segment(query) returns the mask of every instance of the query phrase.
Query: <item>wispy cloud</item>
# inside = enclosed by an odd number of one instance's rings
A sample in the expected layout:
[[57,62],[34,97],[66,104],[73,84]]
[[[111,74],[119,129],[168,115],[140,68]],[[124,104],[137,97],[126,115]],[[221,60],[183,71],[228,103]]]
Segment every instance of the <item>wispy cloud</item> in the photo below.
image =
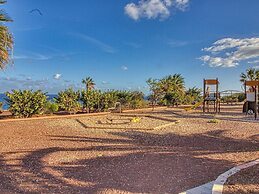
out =
[[199,58],[201,60],[206,64],[207,64],[212,67],[234,67],[238,66],[242,62],[248,62],[252,60],[254,60],[254,62],[259,61],[259,38],[254,37],[256,38],[249,38],[239,39],[227,38],[221,39],[213,43],[213,45],[209,47],[202,49],[204,51],[210,53],[207,55],[205,55]]
[[122,67],[121,65],[121,69],[124,71],[127,71],[128,69],[128,67],[124,65]]
[[124,44],[134,48],[140,48],[143,46],[141,44],[133,42],[125,42]]
[[172,8],[173,8],[177,10],[183,11],[187,8],[189,4],[189,0],[139,0],[138,3],[130,3],[125,6],[124,10],[127,15],[134,20],[138,20],[142,18],[153,19],[159,18],[160,19],[164,19],[169,17],[171,13]]
[[116,49],[115,49],[111,46],[99,40],[87,35],[80,33],[74,33],[71,35],[76,36],[87,42],[92,44],[99,48],[103,51],[109,53],[115,53],[116,51]]
[[168,44],[170,47],[182,47],[187,45],[191,43],[187,41],[169,41]]
[[14,60],[48,60],[52,58],[49,56],[44,55],[37,53],[31,53],[29,54],[24,54],[18,55],[14,55]]

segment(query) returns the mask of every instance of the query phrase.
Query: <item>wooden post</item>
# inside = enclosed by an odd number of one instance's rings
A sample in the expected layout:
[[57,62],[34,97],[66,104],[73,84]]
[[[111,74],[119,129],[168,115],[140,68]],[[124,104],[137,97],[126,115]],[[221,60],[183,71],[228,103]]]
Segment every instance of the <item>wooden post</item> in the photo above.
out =
[[218,94],[218,78],[216,78],[216,113],[218,113],[218,102],[219,104],[218,97],[219,99]]
[[245,96],[246,102],[244,103],[246,103],[245,107],[246,115],[248,114],[248,107],[247,94],[247,89],[246,80],[245,82]]
[[203,81],[203,113],[205,113],[205,93],[206,87],[205,78]]
[[257,94],[258,86],[255,86],[255,108],[254,106],[255,114],[255,121],[257,118],[258,111],[257,104],[258,103]]

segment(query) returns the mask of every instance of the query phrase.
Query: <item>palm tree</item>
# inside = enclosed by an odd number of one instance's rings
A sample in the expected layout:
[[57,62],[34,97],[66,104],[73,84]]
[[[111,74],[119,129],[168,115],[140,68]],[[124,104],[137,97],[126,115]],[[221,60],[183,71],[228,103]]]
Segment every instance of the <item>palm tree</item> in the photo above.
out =
[[241,73],[240,78],[240,80],[243,84],[245,81],[254,80],[259,80],[259,70],[258,70],[254,68],[250,68],[248,69],[247,69],[245,73]]
[[202,95],[201,96],[202,90],[196,87],[191,87],[193,88],[189,88],[186,92],[186,95],[190,95],[189,96],[193,97],[194,101],[197,102],[201,101]]
[[160,84],[163,91],[166,93],[174,91],[177,92],[183,92],[184,90],[184,79],[181,74],[173,74],[175,75],[171,75],[167,76],[164,78],[160,80]]
[[86,77],[86,78],[82,80],[82,84],[85,84],[87,92],[88,91],[89,91],[93,89],[95,85],[95,84],[92,78],[90,77]]
[[[10,17],[3,11],[5,10],[0,10],[0,69],[4,69],[11,61],[10,56],[10,54],[13,48],[13,38],[10,32],[9,31],[8,27],[7,27],[3,24],[6,22],[10,22],[12,21]],[[0,0],[0,5],[1,5],[7,2],[4,0]]]

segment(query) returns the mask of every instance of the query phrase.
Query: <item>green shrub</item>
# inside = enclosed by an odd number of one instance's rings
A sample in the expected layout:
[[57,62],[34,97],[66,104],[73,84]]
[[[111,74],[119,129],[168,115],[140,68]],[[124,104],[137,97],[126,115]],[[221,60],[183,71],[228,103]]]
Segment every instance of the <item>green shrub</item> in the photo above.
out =
[[118,97],[117,95],[118,91],[113,91],[113,90],[111,91],[103,92],[101,96],[101,99],[100,104],[101,110],[107,111],[108,109],[109,108],[114,107],[115,103],[118,101]]
[[57,103],[48,101],[46,104],[45,113],[50,114],[52,114],[58,112],[59,108],[59,105]]
[[129,105],[129,107],[134,109],[143,107],[145,103],[144,102],[144,93],[137,91],[131,91],[133,92],[129,92],[129,93],[126,99],[127,99],[127,101]]
[[70,113],[75,113],[79,110],[80,106],[79,100],[80,98],[80,92],[78,91],[74,91],[73,89],[69,88],[69,89],[59,92],[57,98],[56,96],[55,101],[58,105],[61,110],[68,111]]
[[96,90],[85,90],[81,92],[81,98],[80,98],[83,103],[83,107],[86,108],[88,113],[93,109],[95,109],[99,110],[100,108],[101,96],[101,92]]
[[23,90],[25,91],[17,90],[13,90],[12,92],[8,92],[6,93],[7,99],[6,98],[7,103],[9,106],[9,110],[12,114],[13,115],[17,117],[26,117],[24,118],[30,117],[34,115],[38,115],[43,113],[46,105],[47,100],[47,96],[39,90],[34,92],[29,90]]

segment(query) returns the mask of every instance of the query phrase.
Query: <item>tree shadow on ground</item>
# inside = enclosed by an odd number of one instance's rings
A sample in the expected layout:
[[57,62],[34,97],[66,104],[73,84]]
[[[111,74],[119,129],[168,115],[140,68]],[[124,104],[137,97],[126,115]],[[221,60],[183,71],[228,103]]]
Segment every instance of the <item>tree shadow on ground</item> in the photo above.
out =
[[[1,162],[1,169],[4,169],[4,175],[10,180],[12,184],[6,183],[9,190],[13,192],[13,188],[7,185],[15,185],[20,189],[25,189],[19,187],[16,181],[18,179],[29,185],[33,192],[40,193],[89,193],[108,192],[113,193],[117,191],[136,193],[178,193],[213,180],[221,173],[235,165],[226,158],[210,158],[208,154],[219,154],[249,152],[258,151],[259,142],[252,142],[244,140],[236,140],[222,136],[223,131],[216,131],[212,133],[188,135],[180,135],[172,133],[164,134],[153,134],[145,132],[126,131],[124,132],[111,132],[105,137],[59,136],[50,136],[52,144],[61,142],[72,146],[68,148],[60,147],[52,147],[29,151],[26,156],[21,158],[16,170],[9,168],[4,165],[4,161]],[[81,156],[80,159],[52,164],[44,160],[60,152],[68,154],[74,152]],[[95,155],[91,157],[84,155],[86,152],[97,153],[104,153],[100,156]],[[10,176],[13,171],[20,171],[13,173],[17,176],[15,180]],[[81,147],[76,146],[80,143]]]
[[183,110],[162,110],[164,111],[156,112],[152,112],[152,114],[161,114],[169,118],[176,118],[174,119],[181,118],[195,119],[199,118],[206,119],[212,119],[216,117],[214,116],[218,116],[217,118],[221,120],[232,121],[248,123],[254,122],[258,123],[258,119],[256,120],[255,120],[253,115],[246,115],[243,113],[242,112],[238,113],[237,112],[221,111],[221,112],[217,114],[214,112],[207,112],[203,113],[202,111],[198,112],[187,112]]

